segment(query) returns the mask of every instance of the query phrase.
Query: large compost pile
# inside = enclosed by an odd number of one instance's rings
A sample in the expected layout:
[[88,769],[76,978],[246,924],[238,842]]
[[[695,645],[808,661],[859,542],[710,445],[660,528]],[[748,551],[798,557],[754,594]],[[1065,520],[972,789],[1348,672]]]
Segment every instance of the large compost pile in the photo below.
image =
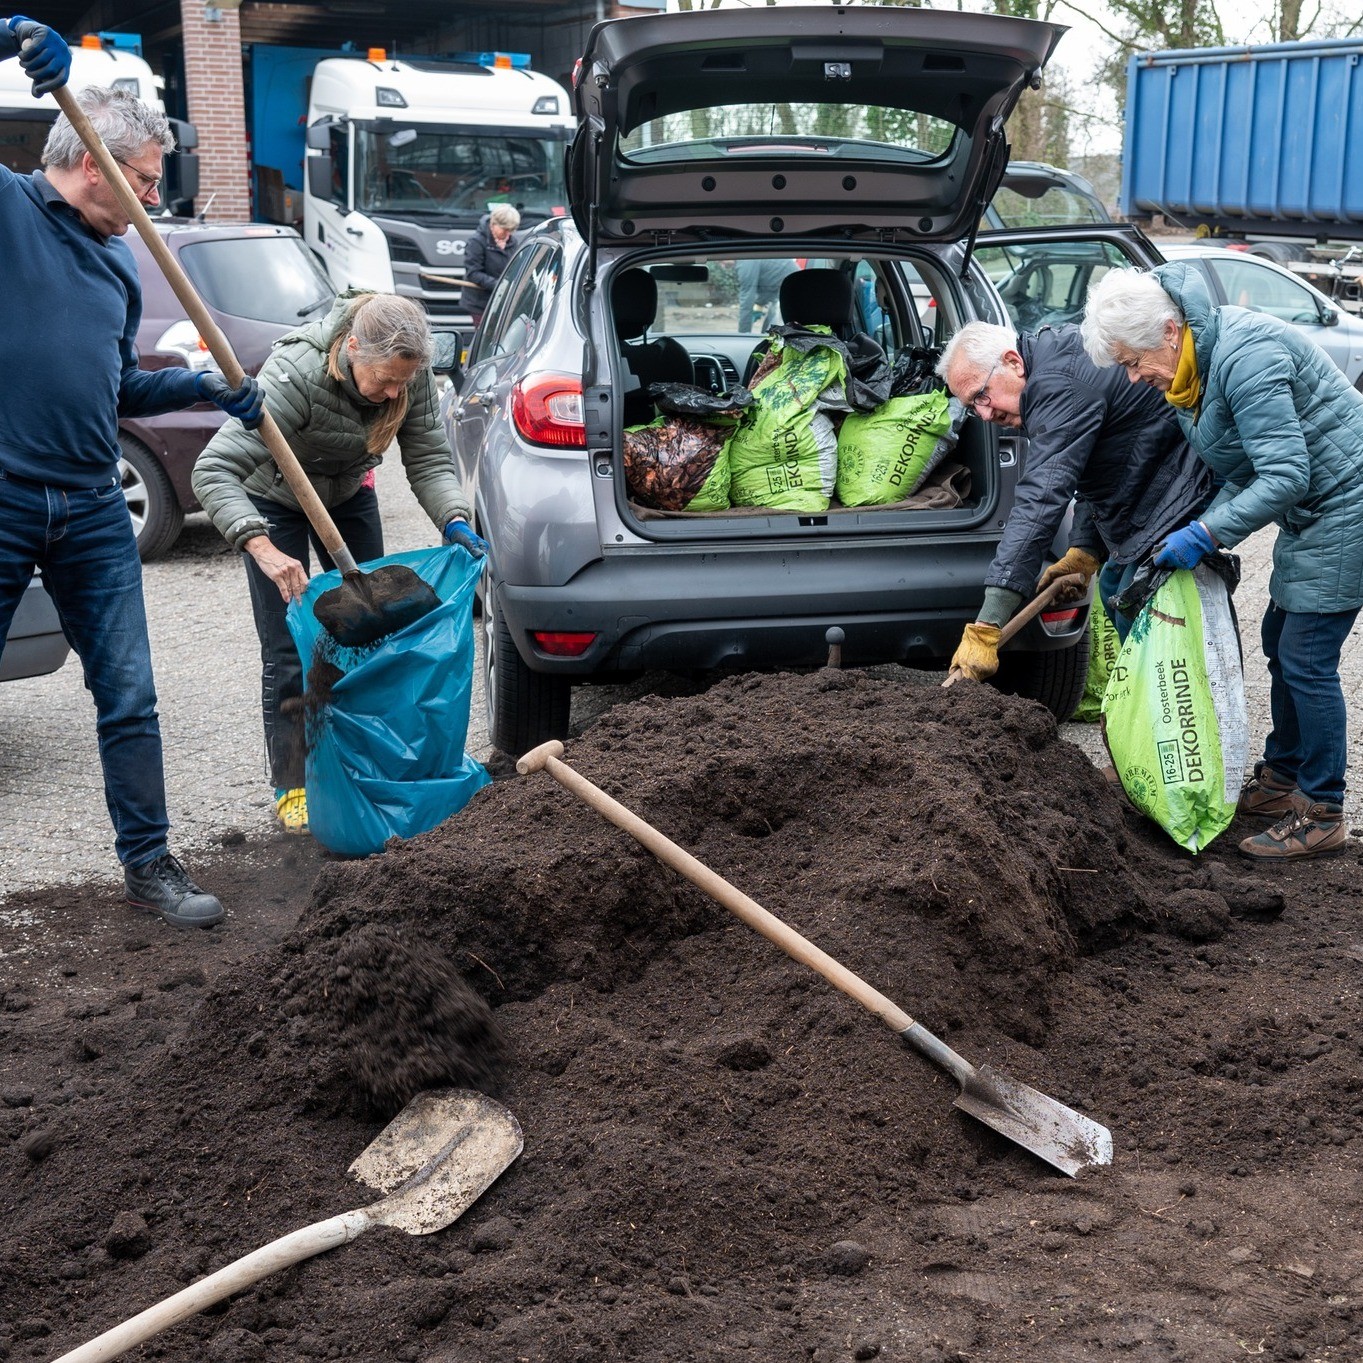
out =
[[61,983],[4,1017],[19,1058],[2,1083],[0,1358],[49,1358],[223,1262],[302,1224],[371,1199],[343,1171],[395,1110],[423,1085],[476,1083],[509,1105],[525,1128],[525,1155],[452,1229],[425,1240],[382,1231],[269,1281],[142,1348],[141,1357],[566,1363],[570,1360],[1014,1360],[1356,1358],[1363,1347],[1363,1261],[1356,1168],[1363,1135],[1357,980],[1358,855],[1255,879],[1219,846],[1195,860],[1138,819],[1038,706],[966,684],[947,692],[888,670],[725,680],[698,697],[646,700],[609,712],[568,753],[581,771],[902,1005],[971,1061],[989,1063],[1111,1126],[1114,1167],[1070,1182],[951,1106],[956,1086],[845,997],[737,922],[545,776],[498,781],[443,827],[367,861],[324,864],[298,925],[280,942],[212,970],[196,1008],[151,1007],[157,987],[131,988],[125,960],[86,1017],[68,1010],[60,1052],[37,1054],[37,1016]]

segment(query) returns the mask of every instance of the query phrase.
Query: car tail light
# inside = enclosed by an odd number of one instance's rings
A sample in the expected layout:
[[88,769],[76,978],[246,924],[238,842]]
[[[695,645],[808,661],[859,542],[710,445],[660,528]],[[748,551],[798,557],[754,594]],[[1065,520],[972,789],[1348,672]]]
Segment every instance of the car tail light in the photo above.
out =
[[1052,611],[1043,611],[1040,616],[1045,627],[1062,629],[1074,624],[1079,617],[1083,608],[1078,606]]
[[532,638],[536,647],[543,653],[554,656],[579,657],[589,649],[598,636],[593,632],[564,632],[542,631],[532,633]]
[[518,433],[529,442],[553,447],[586,448],[586,438],[582,386],[579,378],[561,374],[540,374],[527,377],[513,387],[511,398],[511,416]]

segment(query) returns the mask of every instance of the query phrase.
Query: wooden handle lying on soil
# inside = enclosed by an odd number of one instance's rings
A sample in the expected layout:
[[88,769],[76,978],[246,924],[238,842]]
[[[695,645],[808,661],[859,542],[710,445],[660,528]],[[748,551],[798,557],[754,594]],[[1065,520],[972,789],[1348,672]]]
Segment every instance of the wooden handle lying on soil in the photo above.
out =
[[[1070,586],[1085,587],[1086,582],[1082,574],[1075,573],[1065,575],[1052,581],[1034,599],[1021,609],[1001,628],[999,647],[1003,647],[1028,623],[1045,609],[1062,589]],[[950,687],[966,675],[959,669],[953,668],[942,683],[943,688]]]
[[279,1271],[353,1240],[373,1223],[364,1209],[343,1213],[292,1232],[235,1261],[55,1360],[54,1363],[98,1363],[118,1356],[173,1325]]
[[[67,85],[52,92],[59,106],[96,162],[117,199],[165,276],[228,382],[239,387],[245,374],[228,341],[174,255],[155,228],[145,208]],[[260,435],[326,550],[343,574],[359,571],[340,533],[270,413],[263,409]]]
[[736,916],[802,964],[810,967],[885,1023],[891,1030],[901,1034],[914,1025],[914,1019],[889,999],[741,891],[563,762],[564,746],[555,739],[532,750],[517,761],[517,771],[524,775],[546,769],[557,781]]

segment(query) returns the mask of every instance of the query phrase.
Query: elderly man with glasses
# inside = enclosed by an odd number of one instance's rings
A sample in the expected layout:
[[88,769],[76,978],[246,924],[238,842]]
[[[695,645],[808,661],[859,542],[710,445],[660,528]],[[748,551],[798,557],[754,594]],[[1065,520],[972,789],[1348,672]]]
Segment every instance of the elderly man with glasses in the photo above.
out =
[[[967,626],[951,664],[978,681],[997,672],[1000,629],[1027,599],[1058,577],[1079,572],[1088,582],[1101,570],[1098,589],[1122,637],[1130,625],[1108,605],[1152,548],[1205,507],[1212,494],[1211,474],[1187,444],[1167,405],[1126,380],[1119,370],[1101,369],[1086,354],[1078,326],[1068,325],[1020,335],[1003,326],[974,321],[952,336],[936,369],[949,388],[978,418],[1024,432],[1029,442],[1010,513],[984,584],[984,600],[976,621]],[[1072,497],[1076,505],[1066,554],[1040,571]]]
[[[133,256],[122,240],[130,217],[64,114],[53,125],[43,150],[43,169],[23,178],[0,165],[0,254],[11,282],[0,317],[0,568],[0,642],[35,568],[40,568],[94,701],[105,792],[129,904],[179,927],[208,927],[225,916],[219,900],[199,888],[169,850],[161,739],[137,546],[119,478],[118,419],[124,415],[156,415],[206,400],[248,423],[260,421],[260,390],[252,378],[235,387],[220,374],[140,369],[134,343],[141,316],[141,291]],[[175,145],[165,117],[123,90],[87,88],[77,98],[135,193],[148,207],[157,205],[163,155]],[[64,85],[71,65],[68,47],[52,29],[19,15],[0,22],[0,60],[17,56],[38,95]]]

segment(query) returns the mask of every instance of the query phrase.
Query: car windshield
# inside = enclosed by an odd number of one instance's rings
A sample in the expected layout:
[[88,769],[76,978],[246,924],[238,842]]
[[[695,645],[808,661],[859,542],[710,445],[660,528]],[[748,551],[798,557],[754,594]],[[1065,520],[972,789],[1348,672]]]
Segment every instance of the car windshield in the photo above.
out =
[[949,150],[958,129],[947,120],[899,108],[800,103],[753,103],[681,111],[645,122],[621,139],[621,154],[628,160],[644,164],[762,153],[827,158],[891,160],[924,163],[936,159]]
[[358,127],[355,133],[356,209],[366,213],[437,216],[444,222],[474,226],[493,204],[505,202],[518,207],[523,219],[536,220],[566,212],[561,134],[554,130],[537,131],[488,127],[392,128],[379,129]]
[[335,290],[300,237],[269,234],[210,239],[183,246],[178,257],[199,292],[212,307],[227,315],[292,327],[320,315],[323,305],[331,303]]

